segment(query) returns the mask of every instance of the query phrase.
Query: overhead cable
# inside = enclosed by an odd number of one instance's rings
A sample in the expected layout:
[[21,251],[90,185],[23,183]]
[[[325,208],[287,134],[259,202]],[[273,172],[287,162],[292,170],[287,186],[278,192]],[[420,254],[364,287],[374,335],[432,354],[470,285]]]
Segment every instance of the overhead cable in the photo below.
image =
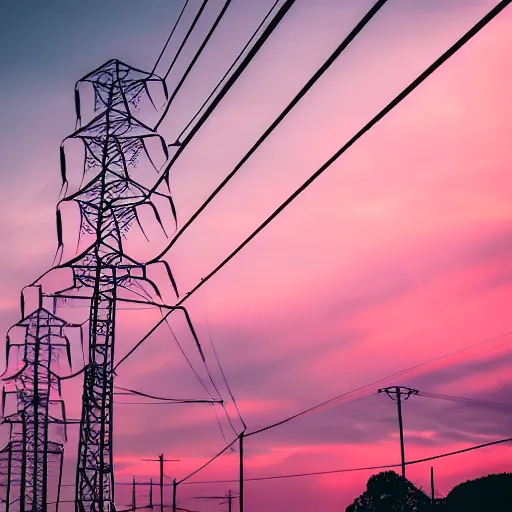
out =
[[301,89],[266,130],[245,154],[232,170],[174,236],[166,247],[155,259],[155,261],[163,257],[220,192],[263,143],[273,132],[300,101],[334,63],[343,52],[367,25],[385,4],[389,0],[378,0],[348,35],[340,44],[329,57]]
[[[174,100],[195,64],[210,40],[218,25],[225,14],[232,0],[226,0],[221,10],[205,38],[199,48],[190,62],[188,66],[167,102],[160,118],[154,128],[156,130],[166,117]],[[164,78],[166,79],[171,69],[170,67]]]
[[250,49],[244,59],[225,83],[220,92],[218,93],[184,140],[180,142],[178,149],[166,166],[159,181],[155,185],[151,191],[152,192],[158,189],[163,180],[165,180],[171,167],[193,138],[210,116],[218,105],[227,94],[231,88],[259,51],[278,26],[295,2],[295,0],[286,0],[283,4],[262,33],[259,38]]
[[484,400],[474,398],[449,395],[435,393],[431,393],[425,392],[420,390],[419,395],[425,397],[433,399],[438,399],[457,402],[471,403],[479,405],[483,405],[495,407],[502,408],[510,410],[512,407],[512,403],[507,403]]
[[[400,467],[401,463],[396,464],[380,465],[372,466],[351,468],[312,472],[281,475],[276,475],[260,477],[246,478],[245,481],[258,481],[284,479],[301,477],[318,476],[340,473],[355,472],[394,468],[395,467]],[[425,458],[405,462],[406,465],[413,465],[460,454],[512,441],[512,437],[485,443],[478,445]],[[238,480],[213,480],[209,481],[184,482],[184,484],[192,485],[205,484],[230,483],[238,482]]]
[[163,78],[166,80],[173,67],[175,63],[179,57],[188,39],[192,33],[207,4],[208,0],[203,0],[203,1],[197,13],[182,42],[169,66],[166,73]]
[[186,9],[189,2],[189,0],[186,0],[180,13],[175,24],[174,25],[169,36],[158,57],[150,74],[154,74],[158,65],[164,54],[170,42],[175,31],[178,26],[183,15]]
[[[203,286],[219,271],[225,266],[247,245],[262,231],[287,207],[351,147],[372,128],[405,99],[451,57],[458,51],[505,8],[509,5],[512,0],[502,0],[433,63],[390,102],[364,126],[291,195],[233,251],[206,276],[176,303],[176,307],[181,305]],[[171,310],[117,363],[116,368],[140,346],[165,320],[173,312]]]
[[[307,414],[316,411],[340,401],[341,399],[349,397],[354,394],[368,389],[374,388],[378,385],[391,379],[404,375],[420,368],[439,361],[470,349],[502,338],[511,335],[512,331],[500,335],[492,337],[471,345],[443,355],[434,358],[399,371],[395,372],[377,380],[354,389],[343,393],[303,410],[275,423],[248,433],[245,435],[246,437],[260,433],[282,425]],[[364,398],[376,393],[370,392],[359,398]],[[421,392],[422,396],[430,396],[422,392]]]
[[276,0],[275,2],[254,32],[251,37],[220,80],[207,98],[178,136],[177,141],[179,142],[185,133],[218,90],[222,84],[236,65],[257,35],[272,13],[280,0]]

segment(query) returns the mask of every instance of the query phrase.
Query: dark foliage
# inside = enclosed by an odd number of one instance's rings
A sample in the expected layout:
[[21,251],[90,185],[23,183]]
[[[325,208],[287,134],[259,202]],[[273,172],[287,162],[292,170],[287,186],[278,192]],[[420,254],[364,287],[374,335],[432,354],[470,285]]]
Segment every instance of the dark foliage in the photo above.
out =
[[442,510],[448,512],[500,512],[512,509],[512,473],[502,473],[498,474],[491,474],[481,478],[469,480],[454,487],[446,497],[445,504]]
[[429,497],[423,492],[415,487],[411,482],[392,471],[386,471],[370,477],[367,483],[366,491],[357,498],[346,510],[346,512],[425,512],[433,510]]

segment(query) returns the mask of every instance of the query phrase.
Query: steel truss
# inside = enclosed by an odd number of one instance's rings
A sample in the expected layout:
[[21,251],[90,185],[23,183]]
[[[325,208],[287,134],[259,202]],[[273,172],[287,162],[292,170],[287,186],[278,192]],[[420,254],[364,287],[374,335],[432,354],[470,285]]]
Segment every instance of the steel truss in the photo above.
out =
[[6,511],[13,510],[36,512],[46,512],[49,494],[58,502],[63,460],[63,447],[66,440],[66,419],[64,403],[60,396],[61,389],[58,364],[61,356],[64,352],[71,367],[70,343],[66,333],[71,329],[80,327],[59,318],[43,307],[41,289],[36,288],[40,300],[37,309],[25,316],[23,294],[22,299],[22,319],[8,330],[6,344],[7,369],[15,366],[14,373],[3,379],[5,383],[2,394],[2,423],[9,425],[9,440],[6,446],[0,453],[0,463],[5,477],[3,483],[3,496]]
[[[79,81],[76,88],[77,120],[81,122],[80,87],[88,83],[94,92],[94,110],[96,114],[90,122],[67,138],[82,141],[85,154],[81,185],[78,190],[64,197],[60,204],[71,201],[78,204],[81,219],[79,236],[93,237],[93,243],[76,258],[66,264],[73,272],[73,286],[56,294],[54,298],[61,298],[71,291],[90,296],[89,317],[89,346],[87,363],[84,373],[82,414],[81,418],[76,479],[76,511],[81,512],[107,512],[115,510],[112,443],[113,431],[113,408],[114,356],[116,321],[116,305],[120,294],[138,288],[138,294],[150,298],[157,288],[147,279],[145,264],[136,261],[124,253],[123,240],[134,222],[142,228],[138,211],[143,206],[150,207],[163,228],[157,208],[153,202],[154,197],[164,198],[174,210],[169,191],[151,190],[147,184],[133,178],[134,171],[143,157],[157,172],[154,151],[149,151],[152,141],[156,142],[164,162],[168,156],[165,141],[132,114],[142,100],[147,99],[154,105],[150,89],[157,84],[167,97],[164,80],[126,65],[117,60],[111,60]],[[61,161],[64,184],[67,188],[65,144],[61,145]],[[58,213],[59,243],[62,248],[62,232]],[[170,269],[166,266],[170,280],[174,284]]]
[[[126,253],[123,244],[131,227],[137,224],[145,236],[140,214],[142,206],[152,212],[157,223],[166,235],[159,211],[164,204],[176,223],[176,213],[170,192],[167,171],[161,180],[157,177],[168,157],[168,150],[164,139],[134,115],[144,104],[156,110],[155,92],[164,102],[169,98],[164,80],[115,60],[110,60],[77,82],[75,89],[77,129],[61,143],[60,156],[63,195],[57,206],[58,246],[55,265],[29,286],[37,292],[38,300],[27,317],[22,293],[22,320],[13,327],[26,329],[22,342],[7,341],[8,353],[15,345],[20,355],[14,372],[8,377],[4,397],[4,422],[10,425],[9,443],[0,452],[0,466],[6,476],[0,483],[8,508],[18,502],[20,512],[33,512],[58,510],[64,457],[65,425],[71,423],[79,423],[78,455],[76,469],[75,512],[114,512],[113,435],[114,358],[117,307],[119,303],[137,305],[143,304],[168,311],[177,309],[183,314],[203,361],[204,355],[185,307],[165,304],[157,286],[148,276],[149,266],[162,266],[177,298],[178,290],[168,263],[157,258],[142,263]],[[62,377],[54,368],[61,352],[65,351],[71,368],[70,343],[64,331],[78,327],[83,350],[86,329],[88,346],[83,368],[76,373]],[[80,420],[70,421],[66,419],[64,403],[60,396],[61,380],[77,377],[83,373],[82,410]],[[62,208],[67,202],[78,206],[79,214],[77,256],[65,259]],[[67,145],[72,141],[79,142],[84,152],[83,166],[75,174],[81,178],[77,187],[69,183]],[[68,302],[87,303],[88,313],[86,321],[78,324],[63,319]],[[93,94],[90,120],[82,126],[82,96],[86,85]],[[66,284],[49,291],[45,279],[64,269],[69,273]],[[5,406],[11,396],[16,396],[16,411],[9,413]],[[64,430],[61,439],[52,433],[51,425],[58,425]],[[48,501],[50,486],[55,500]]]

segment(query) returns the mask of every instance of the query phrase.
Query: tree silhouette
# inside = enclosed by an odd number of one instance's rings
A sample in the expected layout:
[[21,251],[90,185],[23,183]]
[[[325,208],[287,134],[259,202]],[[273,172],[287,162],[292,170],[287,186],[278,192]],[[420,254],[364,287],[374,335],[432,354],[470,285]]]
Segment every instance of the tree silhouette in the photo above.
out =
[[429,512],[433,509],[429,497],[406,479],[400,476],[393,471],[385,471],[370,477],[367,483],[365,492],[355,499],[351,505],[346,508],[346,512]]
[[501,512],[511,507],[512,499],[512,473],[501,473],[499,474],[491,474],[477,479],[469,480],[454,487],[446,497],[444,510],[447,512],[456,512],[460,511],[469,512]]

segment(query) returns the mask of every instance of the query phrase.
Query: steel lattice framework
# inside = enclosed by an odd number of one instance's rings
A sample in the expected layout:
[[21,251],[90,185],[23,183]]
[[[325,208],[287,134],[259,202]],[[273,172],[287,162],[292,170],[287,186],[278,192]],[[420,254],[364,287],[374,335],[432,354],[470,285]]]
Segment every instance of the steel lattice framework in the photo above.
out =
[[[82,414],[80,428],[76,482],[76,511],[114,511],[113,461],[112,456],[113,414],[113,376],[116,315],[116,304],[120,290],[129,290],[136,286],[144,288],[143,282],[148,283],[145,266],[126,255],[123,249],[123,239],[134,222],[140,225],[138,209],[143,206],[150,206],[161,225],[157,207],[152,203],[155,195],[166,198],[173,207],[168,187],[166,192],[152,191],[144,184],[134,179],[134,170],[143,156],[158,171],[149,149],[152,141],[156,141],[165,160],[168,156],[165,141],[133,115],[140,101],[145,97],[153,103],[150,88],[159,84],[166,96],[165,84],[160,78],[128,66],[117,60],[111,60],[79,81],[76,88],[77,119],[81,121],[79,86],[85,83],[92,85],[94,96],[94,111],[98,113],[90,122],[71,135],[68,139],[79,139],[83,144],[85,154],[82,185],[77,191],[65,197],[62,202],[76,201],[80,210],[80,235],[93,236],[93,243],[76,258],[67,264],[73,271],[73,287],[76,292],[88,288],[90,295],[88,363],[84,373]],[[66,157],[61,146],[61,159],[63,177],[66,182]]]
[[66,420],[64,402],[60,398],[60,382],[58,372],[59,359],[64,351],[71,366],[70,345],[66,332],[70,329],[80,327],[55,316],[42,306],[41,288],[37,287],[39,307],[26,316],[22,299],[22,319],[9,329],[6,344],[7,350],[6,357],[7,361],[14,359],[15,372],[2,380],[6,382],[3,390],[2,399],[3,423],[8,424],[10,429],[8,445],[1,452],[1,464],[6,476],[4,496],[7,512],[13,504],[21,511],[46,512],[49,493],[58,498],[63,459],[63,445],[66,439]]
[[[125,253],[123,243],[131,227],[136,223],[145,235],[139,214],[142,207],[149,208],[160,227],[164,230],[159,211],[162,200],[176,218],[167,179],[162,183],[150,175],[148,168],[159,173],[158,160],[164,163],[168,157],[167,147],[162,137],[134,116],[143,103],[155,109],[154,94],[167,100],[167,89],[162,79],[111,59],[76,83],[75,90],[77,125],[82,125],[81,92],[87,84],[94,94],[91,119],[63,141],[60,150],[61,170],[64,194],[57,207],[58,263],[29,286],[38,296],[35,307],[26,317],[22,293],[22,320],[10,330],[21,329],[24,333],[20,340],[7,337],[7,361],[12,347],[18,348],[18,358],[6,384],[3,395],[3,422],[10,425],[9,443],[0,452],[0,463],[5,477],[1,477],[7,509],[16,502],[20,512],[50,511],[48,496],[50,480],[58,508],[67,420],[60,394],[62,380],[84,374],[76,476],[75,510],[82,512],[105,512],[115,510],[112,449],[113,425],[113,372],[116,323],[116,304],[120,301],[139,304],[143,302],[158,307],[162,305],[160,291],[147,275],[148,264],[136,260]],[[71,370],[70,342],[64,331],[78,327],[81,341],[87,337],[88,349],[84,367],[78,373],[62,377],[56,369],[58,357],[65,350]],[[84,239],[90,239],[78,255],[63,262],[64,241],[61,211],[65,203],[75,204],[79,211],[78,248]],[[71,141],[80,142],[84,153],[83,167],[74,172],[82,178],[73,191],[69,191],[67,145]],[[87,320],[82,325],[66,321],[65,309],[70,301],[86,301],[89,311]],[[64,268],[71,274],[66,286],[49,292],[43,280]],[[149,264],[163,266],[177,297],[176,284],[167,262],[158,260]],[[52,424],[64,429],[60,437],[52,432]],[[180,307],[185,314],[193,335],[198,342],[186,310]],[[10,397],[16,397],[14,411],[9,411]],[[55,465],[56,480],[49,478]],[[85,325],[89,336],[82,332]]]

